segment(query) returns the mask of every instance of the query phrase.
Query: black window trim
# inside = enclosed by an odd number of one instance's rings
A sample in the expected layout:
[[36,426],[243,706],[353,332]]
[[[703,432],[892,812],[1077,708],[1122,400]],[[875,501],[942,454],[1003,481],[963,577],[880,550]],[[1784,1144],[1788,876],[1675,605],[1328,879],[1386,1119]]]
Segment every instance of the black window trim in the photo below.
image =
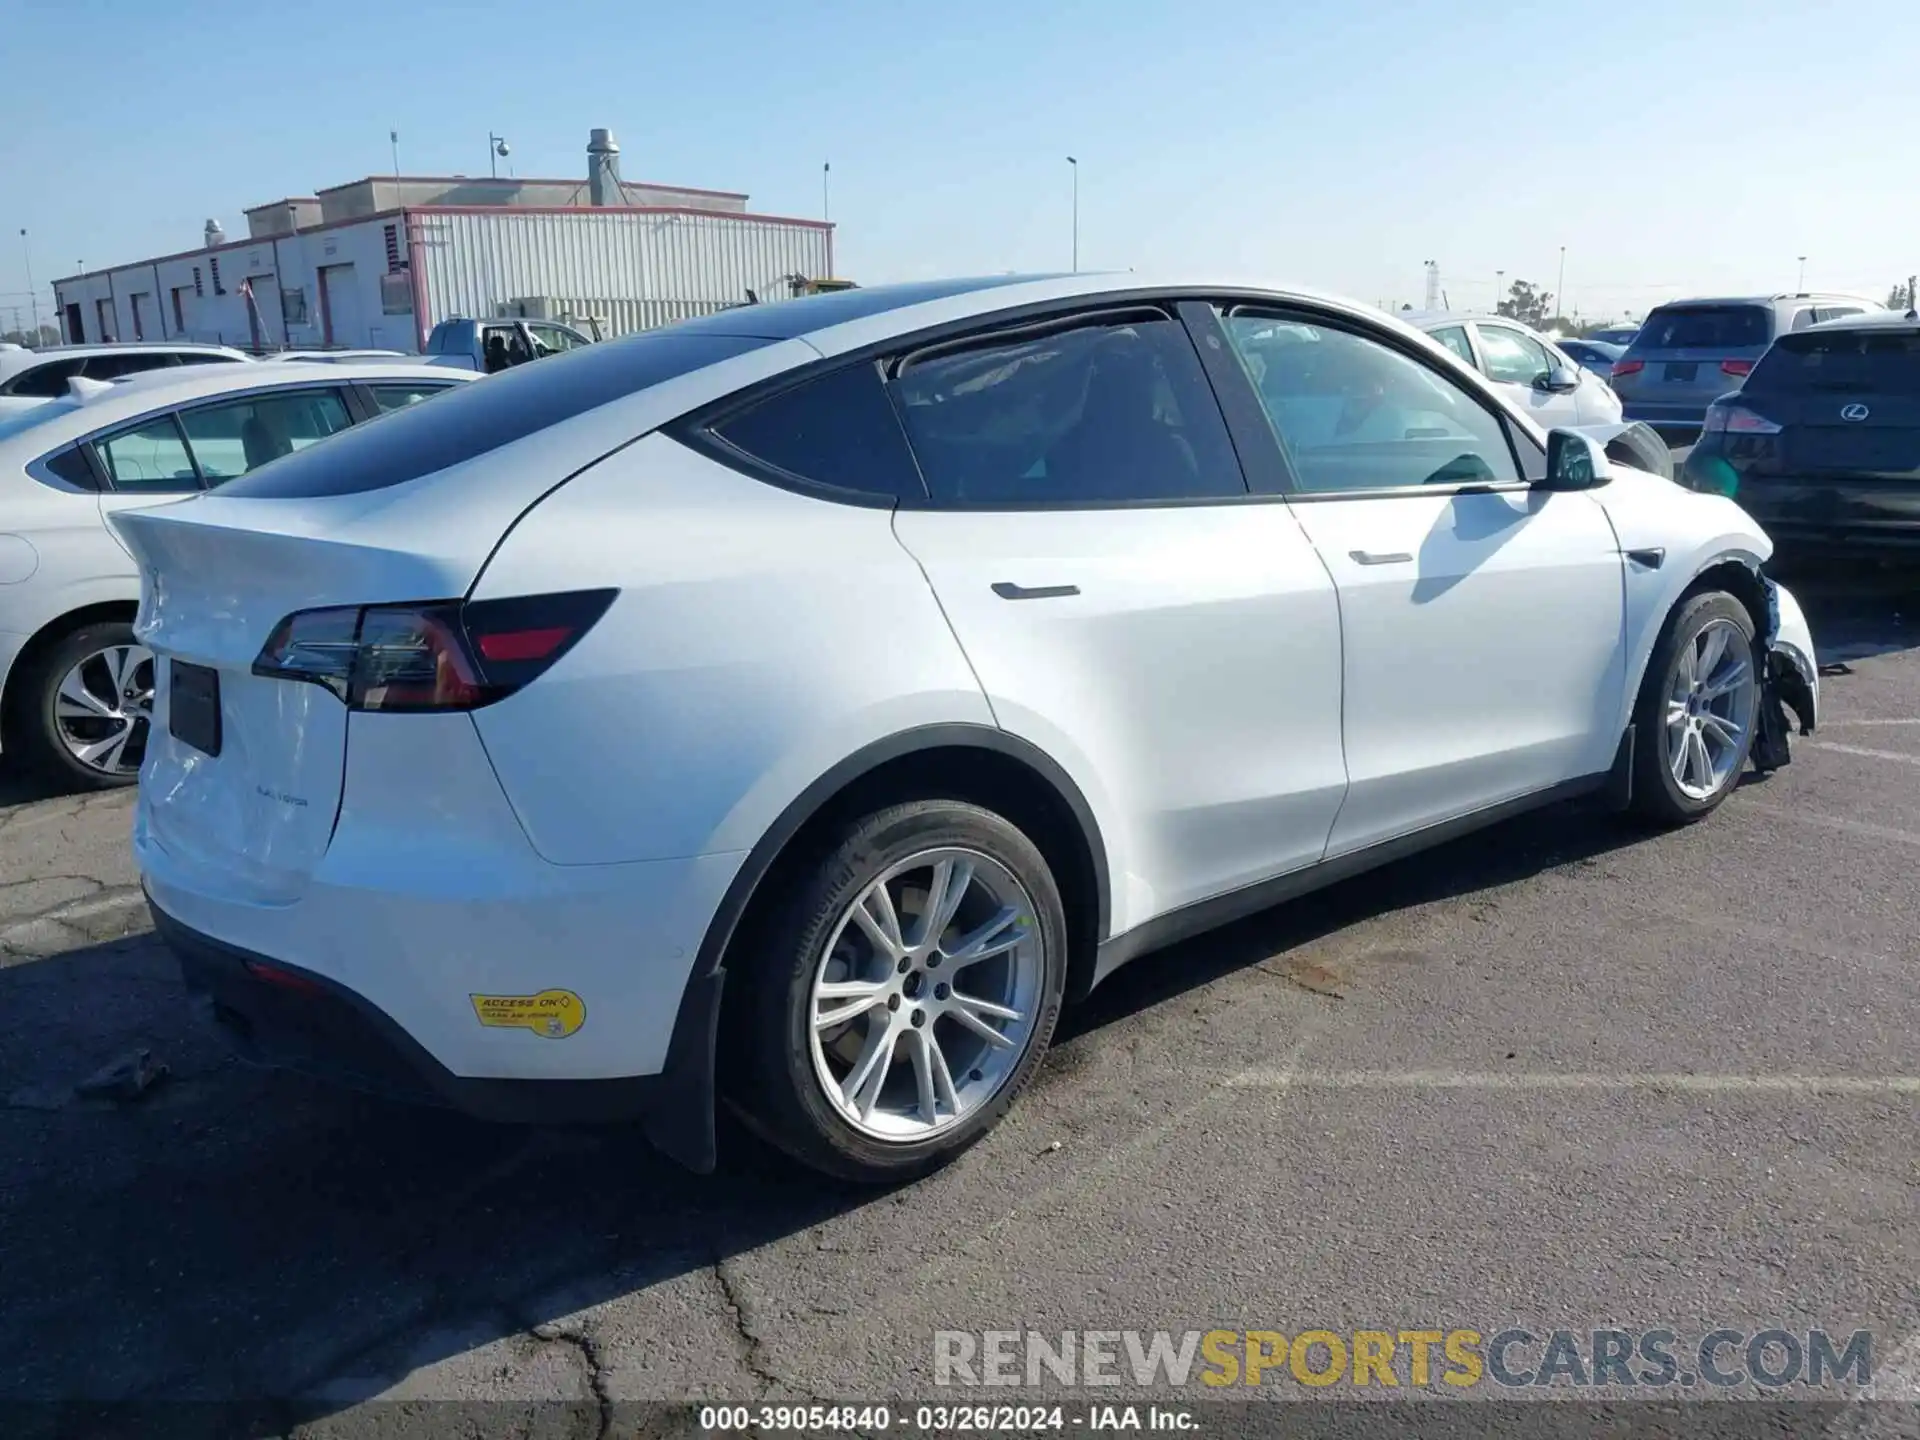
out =
[[[1290,300],[1215,298],[1229,316],[1246,311],[1285,322],[1302,323],[1336,329],[1385,346],[1463,391],[1491,415],[1505,436],[1519,480],[1383,486],[1349,490],[1307,490],[1297,486],[1289,463],[1250,379],[1236,366],[1236,381],[1260,409],[1264,443],[1282,456],[1278,469],[1288,477],[1284,497],[1289,504],[1489,493],[1529,492],[1535,484],[1521,455],[1514,420],[1495,396],[1434,365],[1432,356],[1396,332],[1367,324],[1365,320]],[[1476,370],[1480,385],[1489,387],[1497,383]]]

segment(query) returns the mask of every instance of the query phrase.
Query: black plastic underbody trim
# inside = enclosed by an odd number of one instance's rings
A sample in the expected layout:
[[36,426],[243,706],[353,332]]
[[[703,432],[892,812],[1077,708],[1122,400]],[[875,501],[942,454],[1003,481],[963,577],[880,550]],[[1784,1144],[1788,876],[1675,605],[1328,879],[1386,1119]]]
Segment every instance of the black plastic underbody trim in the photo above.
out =
[[1346,854],[1321,861],[1163,914],[1100,944],[1092,980],[1095,986],[1129,961],[1367,871],[1542,806],[1605,790],[1611,771],[1566,782]]

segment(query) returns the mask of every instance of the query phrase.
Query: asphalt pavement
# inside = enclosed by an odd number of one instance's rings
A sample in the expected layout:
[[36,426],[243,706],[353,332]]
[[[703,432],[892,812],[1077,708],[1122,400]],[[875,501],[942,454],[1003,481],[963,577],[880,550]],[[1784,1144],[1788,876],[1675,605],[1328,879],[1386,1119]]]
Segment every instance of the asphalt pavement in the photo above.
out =
[[[936,1331],[1477,1329],[1871,1330],[1878,1394],[1920,1393],[1919,1150],[1920,588],[1911,577],[1851,574],[1801,582],[1827,667],[1820,734],[1796,742],[1790,768],[1743,787],[1707,824],[1651,837],[1605,815],[1565,807],[1520,819],[1132,965],[1070,1019],[1036,1084],[997,1132],[942,1175],[896,1193],[848,1190],[800,1175],[730,1129],[719,1175],[697,1178],[656,1157],[632,1131],[492,1127],[240,1066],[192,1019],[170,960],[150,935],[127,851],[129,795],[43,800],[0,771],[0,1410],[11,1434],[196,1432],[385,1434],[462,1415],[475,1433],[633,1433],[691,1423],[636,1404],[970,1398],[936,1386]],[[75,1084],[139,1050],[168,1072],[135,1098],[79,1095]],[[1911,1412],[1820,1414],[1819,1434],[1910,1433]]]

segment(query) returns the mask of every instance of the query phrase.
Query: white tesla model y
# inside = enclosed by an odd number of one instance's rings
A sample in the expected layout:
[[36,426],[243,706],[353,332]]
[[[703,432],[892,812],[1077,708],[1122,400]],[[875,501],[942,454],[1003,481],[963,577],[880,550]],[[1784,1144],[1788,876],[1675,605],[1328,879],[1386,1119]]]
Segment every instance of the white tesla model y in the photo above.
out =
[[713,1164],[715,1104],[724,1099],[795,1157],[837,1175],[884,1181],[924,1172],[980,1137],[1040,1062],[1061,1008],[1142,952],[1526,807],[1588,791],[1670,824],[1713,810],[1748,766],[1785,763],[1787,706],[1810,726],[1818,693],[1812,642],[1794,600],[1762,574],[1771,544],[1735,504],[1614,463],[1591,435],[1541,431],[1447,349],[1376,311],[1289,288],[1086,275],[880,287],[744,308],[550,359],[339,435],[197,499],[114,517],[144,573],[138,638],[163,660],[134,840],[155,917],[196,991],[255,1054],[501,1118],[642,1117],[657,1144],[696,1168]]

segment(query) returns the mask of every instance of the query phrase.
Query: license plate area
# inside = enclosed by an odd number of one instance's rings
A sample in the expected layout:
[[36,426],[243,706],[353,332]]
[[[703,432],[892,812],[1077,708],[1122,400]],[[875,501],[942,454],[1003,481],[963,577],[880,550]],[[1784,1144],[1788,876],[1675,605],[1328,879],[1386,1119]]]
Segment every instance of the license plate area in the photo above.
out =
[[177,661],[169,661],[170,673],[169,709],[169,732],[175,738],[210,756],[218,756],[221,750],[222,730],[218,671],[210,668]]
[[1665,365],[1664,378],[1669,381],[1690,382],[1696,378],[1697,362],[1670,362]]

